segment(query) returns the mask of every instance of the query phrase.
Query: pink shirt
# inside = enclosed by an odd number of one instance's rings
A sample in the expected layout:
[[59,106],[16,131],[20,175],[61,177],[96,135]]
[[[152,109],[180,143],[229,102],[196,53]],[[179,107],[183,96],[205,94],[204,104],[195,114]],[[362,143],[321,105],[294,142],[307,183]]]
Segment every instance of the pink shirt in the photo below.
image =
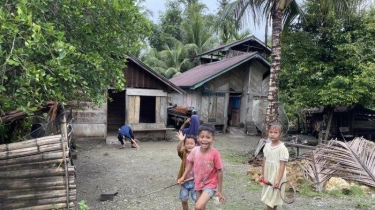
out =
[[202,190],[203,188],[207,188],[216,189],[218,180],[217,175],[217,170],[223,168],[219,152],[215,148],[211,147],[207,153],[202,153],[200,150],[200,146],[194,148],[190,153],[187,158],[188,161],[193,163],[194,178],[195,184],[195,190]]

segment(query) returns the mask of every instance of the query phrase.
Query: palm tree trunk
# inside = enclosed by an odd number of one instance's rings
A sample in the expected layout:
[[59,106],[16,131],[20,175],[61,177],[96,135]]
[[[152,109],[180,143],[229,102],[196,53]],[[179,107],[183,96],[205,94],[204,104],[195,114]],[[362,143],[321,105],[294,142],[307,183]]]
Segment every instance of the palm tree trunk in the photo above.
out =
[[263,42],[267,45],[265,46],[268,46],[268,31],[269,21],[269,17],[268,14],[266,18],[265,31],[265,42]]
[[[271,55],[272,59],[269,85],[268,100],[268,105],[266,113],[266,122],[265,131],[268,131],[268,123],[278,120],[278,101],[279,79],[280,68],[281,50],[281,42],[282,22],[283,10],[278,9],[276,5],[274,12],[272,12],[272,53]],[[279,6],[280,0],[274,0],[276,4],[274,4]]]

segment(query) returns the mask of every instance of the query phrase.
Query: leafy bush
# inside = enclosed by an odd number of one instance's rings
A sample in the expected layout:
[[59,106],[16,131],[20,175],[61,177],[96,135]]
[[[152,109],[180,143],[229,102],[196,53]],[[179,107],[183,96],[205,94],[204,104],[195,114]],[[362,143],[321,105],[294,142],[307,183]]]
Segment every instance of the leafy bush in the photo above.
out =
[[84,200],[81,200],[78,204],[78,210],[89,210],[90,209],[88,205],[86,204]]

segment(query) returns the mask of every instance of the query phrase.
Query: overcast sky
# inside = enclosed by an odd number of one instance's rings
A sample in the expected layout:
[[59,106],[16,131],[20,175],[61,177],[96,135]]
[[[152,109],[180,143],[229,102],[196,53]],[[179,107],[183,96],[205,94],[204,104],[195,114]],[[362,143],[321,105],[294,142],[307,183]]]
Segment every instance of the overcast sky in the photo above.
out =
[[[153,19],[155,23],[158,21],[158,15],[159,11],[165,12],[165,6],[166,0],[147,0],[142,4],[145,6],[152,11],[153,11],[154,15]],[[208,13],[216,13],[218,10],[219,5],[217,0],[203,0],[200,2],[204,2],[207,6],[209,10]],[[258,27],[256,29],[253,27],[250,28],[251,33],[261,40],[264,41],[264,27],[262,26]],[[270,31],[269,34],[271,33]]]
[[[147,0],[142,4],[144,5],[149,9],[154,12],[154,18],[157,19],[158,13],[158,11],[160,11],[164,12],[165,10],[165,6],[166,0]],[[211,13],[215,13],[217,10],[219,4],[218,4],[217,0],[203,0],[200,2],[204,2],[209,9],[210,14]]]

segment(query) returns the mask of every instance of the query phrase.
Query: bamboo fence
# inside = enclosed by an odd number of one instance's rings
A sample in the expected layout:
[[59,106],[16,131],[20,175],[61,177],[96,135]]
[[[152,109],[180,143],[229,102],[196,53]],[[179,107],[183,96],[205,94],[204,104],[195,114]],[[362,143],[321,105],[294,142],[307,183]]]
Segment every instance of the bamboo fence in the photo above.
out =
[[66,140],[62,135],[54,135],[10,144],[0,145],[0,209],[5,209],[9,210],[16,209],[41,210],[50,209],[75,209],[76,195],[75,168],[69,164],[69,157],[68,159],[69,150]]

